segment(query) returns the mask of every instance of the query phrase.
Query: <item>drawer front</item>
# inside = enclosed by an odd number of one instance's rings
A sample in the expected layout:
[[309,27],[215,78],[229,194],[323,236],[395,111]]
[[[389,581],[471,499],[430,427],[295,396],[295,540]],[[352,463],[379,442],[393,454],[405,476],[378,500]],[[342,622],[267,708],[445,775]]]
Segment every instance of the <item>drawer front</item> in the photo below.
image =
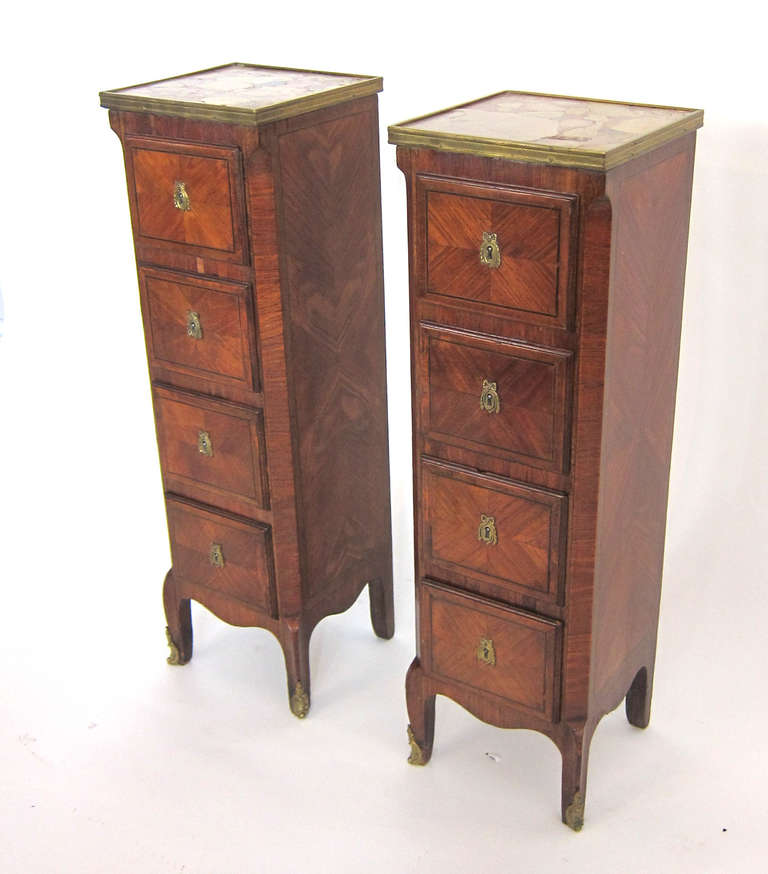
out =
[[262,411],[227,405],[157,387],[154,391],[159,449],[167,488],[178,492],[178,485],[193,487],[201,483],[215,490],[238,496],[254,502],[260,507],[268,507]]
[[424,203],[426,227],[426,293],[495,309],[520,321],[568,328],[572,306],[572,250],[576,224],[575,197],[449,180],[419,177]]
[[560,601],[565,562],[567,499],[564,495],[491,476],[477,474],[434,461],[422,460],[422,543],[427,575],[471,585],[471,577],[548,601]]
[[142,138],[128,137],[126,141],[126,161],[129,177],[129,190],[133,204],[136,237],[143,243],[161,244],[214,258],[242,262],[244,253],[242,171],[238,149]]
[[506,703],[547,721],[557,721],[559,706],[558,688],[562,643],[562,625],[559,621],[545,619],[523,611],[505,607],[488,600],[466,595],[427,583],[421,583],[421,611],[422,659],[428,673],[504,699]]
[[422,427],[426,436],[466,448],[554,471],[567,471],[568,463],[572,355],[569,351],[554,350],[423,325],[420,344],[422,384],[426,386],[426,395],[422,400]]
[[184,580],[238,599],[270,614],[275,615],[270,527],[266,525],[225,516],[169,498],[167,502],[167,509],[174,573]]
[[209,382],[223,382],[258,391],[258,371],[256,365],[256,346],[249,286],[238,283],[200,279],[193,276],[149,268],[141,268],[139,272],[145,315],[145,325],[151,365],[177,371]]

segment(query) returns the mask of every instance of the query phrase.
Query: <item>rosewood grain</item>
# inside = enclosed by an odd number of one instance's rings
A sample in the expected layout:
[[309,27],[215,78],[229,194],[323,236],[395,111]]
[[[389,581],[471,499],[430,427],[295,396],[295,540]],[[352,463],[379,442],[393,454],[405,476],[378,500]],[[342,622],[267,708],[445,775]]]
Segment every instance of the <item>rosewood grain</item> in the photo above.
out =
[[[367,586],[374,630],[381,637],[393,636],[393,614],[376,95],[349,100],[342,89],[337,99],[323,91],[324,108],[298,115],[281,106],[281,120],[250,125],[153,114],[141,106],[130,112],[131,95],[120,91],[120,109],[110,110],[110,123],[123,144],[173,558],[163,589],[172,663],[183,664],[192,657],[191,599],[200,602],[227,623],[268,628],[283,647],[291,709],[300,718],[308,713],[311,698],[309,644],[313,628],[325,616],[346,610]],[[309,73],[306,88],[333,85],[338,81]],[[261,68],[238,67],[238,76],[263,81]],[[214,87],[217,73],[204,80]],[[193,103],[182,114],[196,114]]]
[[572,352],[565,350],[551,349],[423,324],[419,347],[423,372],[428,373],[428,382],[422,391],[422,418],[425,435],[437,441],[460,446],[551,470],[568,471]]
[[[446,179],[419,177],[416,195],[424,200],[417,208],[424,209],[427,239],[425,292],[513,311],[515,317],[523,321],[565,327],[568,316],[572,283],[570,251],[575,219],[574,198],[545,192],[532,192]],[[483,244],[484,234],[492,234],[498,250],[499,265],[487,267],[478,256]]]
[[[664,540],[664,527],[695,134],[686,133],[608,172],[486,157],[408,145],[397,147],[398,165],[405,175],[408,217],[414,430],[413,435],[417,653],[406,677],[411,762],[424,765],[433,753],[435,696],[443,693],[494,726],[533,728],[549,736],[563,753],[561,816],[575,830],[583,824],[589,745],[598,721],[625,698],[628,721],[643,728],[649,720]],[[514,297],[480,257],[478,232],[493,231],[492,224],[506,227],[500,252],[515,233],[543,258],[539,271],[516,273],[525,288]],[[507,610],[555,629],[548,637],[552,657],[530,641],[493,682],[487,662],[488,640],[504,639],[504,627],[484,618],[508,616]],[[541,369],[548,353],[561,363],[561,388],[545,392],[541,380],[483,374],[517,346],[543,350],[535,362]],[[466,532],[468,516],[490,515],[488,483],[510,504],[495,510],[497,542],[492,547]],[[558,534],[546,542],[544,516],[515,511],[525,489],[547,496]],[[534,223],[534,214],[509,207],[539,197],[560,208],[560,224]],[[480,388],[485,378],[496,383],[502,407],[489,415],[480,405]],[[533,695],[533,677],[547,676],[553,670],[551,708]],[[515,424],[500,421],[511,391]],[[559,233],[559,256],[544,243]],[[554,587],[546,574],[559,561]]]

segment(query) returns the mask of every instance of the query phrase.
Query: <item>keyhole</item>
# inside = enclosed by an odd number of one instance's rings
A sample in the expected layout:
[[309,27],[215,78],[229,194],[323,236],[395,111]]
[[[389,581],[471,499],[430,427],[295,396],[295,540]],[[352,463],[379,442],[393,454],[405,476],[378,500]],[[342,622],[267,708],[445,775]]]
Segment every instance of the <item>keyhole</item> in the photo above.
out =
[[493,250],[491,246],[487,246],[487,257],[490,261],[491,260],[493,256]]
[[484,530],[486,538],[490,539],[490,527],[488,526],[486,526]]

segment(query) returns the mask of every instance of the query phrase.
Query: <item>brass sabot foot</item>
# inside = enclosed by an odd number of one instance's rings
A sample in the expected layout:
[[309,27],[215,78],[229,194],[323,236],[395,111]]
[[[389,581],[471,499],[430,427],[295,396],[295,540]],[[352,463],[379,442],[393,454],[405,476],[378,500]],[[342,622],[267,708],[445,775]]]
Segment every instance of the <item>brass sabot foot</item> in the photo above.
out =
[[166,636],[167,642],[170,652],[169,656],[167,658],[167,663],[171,665],[181,665],[185,664],[181,657],[180,652],[172,637],[170,629],[166,626]]
[[304,719],[309,711],[310,705],[309,697],[302,686],[301,682],[298,681],[290,698],[290,708],[292,712],[298,719]]
[[426,764],[426,762],[423,751],[416,740],[411,726],[408,724],[407,731],[407,735],[411,750],[410,755],[408,759],[408,763],[414,765],[422,766]]
[[566,809],[564,818],[565,824],[575,831],[580,831],[584,823],[584,817],[585,801],[582,792],[576,792],[573,799]]

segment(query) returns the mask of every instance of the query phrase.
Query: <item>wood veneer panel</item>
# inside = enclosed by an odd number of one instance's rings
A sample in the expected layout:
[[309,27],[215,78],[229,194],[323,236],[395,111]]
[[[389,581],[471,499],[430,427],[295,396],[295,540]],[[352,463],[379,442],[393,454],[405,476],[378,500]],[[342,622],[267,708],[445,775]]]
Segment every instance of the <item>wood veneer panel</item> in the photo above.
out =
[[[187,251],[205,256],[242,263],[247,258],[244,243],[244,218],[241,155],[239,149],[170,140],[129,136],[124,141],[130,198],[133,209],[135,235],[138,241],[145,243],[161,242],[172,250]],[[175,207],[174,196],[177,183],[182,183],[189,198],[189,209]]]
[[[426,385],[421,388],[425,437],[554,471],[568,471],[568,462],[571,385],[571,354],[568,350],[548,349],[467,332],[451,331],[432,325],[423,325],[419,345],[422,358],[421,371],[426,374]],[[498,397],[498,412],[490,412],[482,407],[480,401],[485,381],[492,385]]]
[[611,282],[611,304],[608,317],[601,457],[602,469],[597,517],[598,528],[593,629],[593,695],[597,706],[608,709],[618,704],[641,665],[652,673],[659,611],[671,449],[672,443],[694,153],[694,135],[690,135],[617,171],[610,178],[608,192],[614,210]]
[[308,597],[321,597],[325,591],[362,580],[391,562],[386,404],[384,310],[379,193],[378,127],[375,103],[366,101],[362,110],[341,115],[311,127],[288,123],[278,127],[281,179],[280,196],[283,284],[290,356],[289,389],[295,423],[296,453],[303,583]]
[[[422,460],[422,482],[423,542],[425,569],[428,575],[448,579],[456,572],[467,576],[471,588],[471,577],[518,589],[546,600],[557,600],[561,588],[564,550],[567,499],[562,495],[489,476],[478,475],[429,460]],[[487,543],[479,537],[482,516],[492,518],[496,543]]]
[[[518,320],[566,327],[571,286],[570,253],[575,228],[574,197],[499,186],[481,185],[463,181],[419,177],[418,195],[424,198],[423,204],[427,244],[425,294],[443,296],[472,305],[484,305],[512,310]],[[479,257],[484,232],[495,234],[501,261],[497,267],[484,266]]]
[[[561,623],[495,604],[489,600],[457,593],[443,587],[422,583],[422,605],[425,617],[425,649],[429,654],[424,666],[428,672],[452,682],[457,682],[479,692],[501,697],[512,707],[546,720],[553,720],[557,710],[559,694],[556,683],[561,637]],[[483,640],[493,647],[492,663],[478,659],[478,649]]]

